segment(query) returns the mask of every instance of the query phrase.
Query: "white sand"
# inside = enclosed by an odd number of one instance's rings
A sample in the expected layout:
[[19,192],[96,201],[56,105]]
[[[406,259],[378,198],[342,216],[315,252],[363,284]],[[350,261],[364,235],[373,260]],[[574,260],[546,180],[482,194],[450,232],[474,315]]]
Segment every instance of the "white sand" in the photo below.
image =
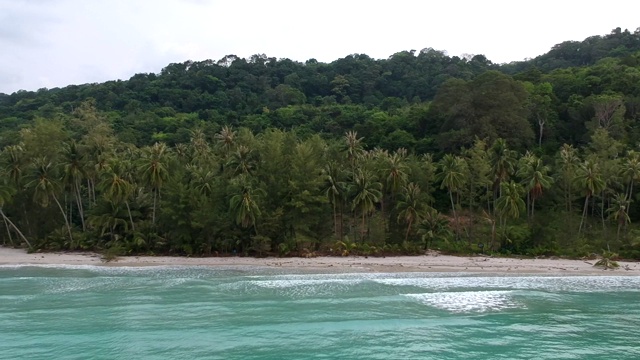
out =
[[619,261],[620,268],[613,270],[606,270],[592,266],[597,260],[533,259],[451,256],[434,254],[418,256],[378,257],[327,257],[305,258],[261,258],[239,257],[214,257],[204,258],[136,256],[122,257],[110,262],[104,262],[99,254],[89,253],[36,253],[28,254],[25,250],[0,247],[0,265],[23,265],[27,264],[54,265],[140,266],[177,266],[181,265],[196,266],[247,266],[298,269],[320,272],[448,272],[538,274],[579,275],[640,275],[640,263]]

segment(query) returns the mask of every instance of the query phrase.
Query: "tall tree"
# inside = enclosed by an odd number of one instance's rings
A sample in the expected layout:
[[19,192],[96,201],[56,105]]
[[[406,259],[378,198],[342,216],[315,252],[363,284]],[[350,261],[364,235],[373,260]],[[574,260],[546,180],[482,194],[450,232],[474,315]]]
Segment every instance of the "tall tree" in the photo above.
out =
[[580,164],[576,171],[575,183],[583,192],[585,196],[585,200],[583,210],[580,226],[578,230],[578,235],[579,237],[583,229],[583,225],[587,214],[588,204],[589,201],[592,196],[601,192],[605,187],[605,183],[600,172],[600,170],[597,163],[591,160],[586,160],[581,164]]
[[493,198],[492,189],[492,177],[491,168],[488,157],[486,142],[477,138],[473,145],[470,149],[464,151],[464,159],[466,163],[466,167],[465,176],[468,180],[464,191],[471,220],[468,227],[466,229],[470,245],[473,240],[476,221],[475,220],[479,208],[481,208],[483,203],[486,203],[487,211],[490,211]]
[[549,188],[553,182],[553,178],[547,174],[551,171],[548,166],[544,165],[543,161],[534,155],[530,154],[528,156],[524,156],[518,170],[517,175],[521,178],[526,190],[528,194],[527,212],[531,219],[534,215],[535,207],[535,201],[542,195],[544,190]]
[[632,200],[633,196],[634,185],[640,180],[640,153],[632,150],[627,153],[627,156],[623,158],[620,170],[621,171],[621,175],[627,183],[627,187],[626,194],[627,199]]
[[580,159],[577,150],[571,145],[564,143],[558,154],[558,157],[556,161],[556,166],[559,170],[556,174],[557,182],[563,190],[564,196],[565,208],[567,212],[572,213],[572,208],[574,192],[575,175],[580,163]]
[[408,238],[414,224],[419,222],[424,208],[424,201],[419,186],[414,183],[408,183],[403,189],[401,200],[397,203],[398,215],[398,221],[406,223],[407,229],[405,235],[405,241],[408,241]]
[[236,145],[236,139],[237,133],[230,127],[225,125],[219,133],[215,134],[214,138],[215,138],[217,145],[222,151],[223,157],[226,161],[226,156],[229,155]]
[[127,180],[126,171],[126,164],[118,160],[114,160],[109,167],[109,170],[104,172],[102,179],[98,186],[107,201],[109,201],[115,208],[123,203],[126,207],[132,231],[135,231],[135,226],[131,210],[129,203],[129,199],[135,188],[134,184]]
[[144,147],[142,157],[139,162],[138,169],[143,182],[150,188],[153,194],[152,224],[155,225],[156,221],[157,202],[160,195],[161,189],[164,183],[167,179],[169,175],[168,161],[169,149],[164,143],[155,143],[152,147]]
[[449,154],[446,154],[439,163],[439,172],[437,176],[441,183],[440,189],[447,188],[449,194],[452,212],[454,217],[456,232],[456,239],[459,239],[460,234],[459,221],[453,196],[453,194],[459,192],[464,186],[467,179],[464,177],[465,169],[465,163],[463,158]]
[[253,227],[257,234],[256,222],[261,213],[260,208],[258,204],[257,199],[261,191],[254,189],[246,180],[242,179],[238,182],[240,183],[239,192],[233,195],[230,200],[230,208],[234,219],[237,224],[244,228]]
[[[327,197],[333,208],[334,231],[334,235],[338,237],[341,241],[343,235],[342,222],[342,209],[346,192],[346,184],[343,180],[339,166],[336,162],[332,161],[325,165],[323,170],[325,182],[324,189],[324,193]],[[338,218],[338,208],[340,210],[340,214]]]
[[501,183],[501,191],[502,195],[496,200],[496,209],[501,219],[503,230],[503,236],[506,237],[506,221],[508,218],[515,219],[519,218],[521,212],[525,207],[525,203],[522,199],[522,195],[524,191],[521,185],[511,180],[512,181]]
[[31,250],[32,246],[28,240],[15,224],[7,217],[3,210],[4,205],[12,200],[12,198],[15,193],[15,188],[10,185],[6,182],[2,182],[4,183],[0,183],[0,216],[2,216],[4,222],[7,229],[8,235],[11,241],[11,234],[10,232],[12,228],[16,233],[27,245]]
[[426,210],[418,226],[418,233],[420,233],[425,244],[425,249],[428,249],[430,244],[432,244],[434,240],[440,240],[447,239],[451,237],[450,225],[446,218],[435,209],[430,207],[426,209]]
[[489,149],[489,159],[491,166],[493,176],[494,192],[494,202],[501,194],[501,183],[509,179],[509,178],[514,172],[516,164],[516,152],[509,149],[506,141],[501,138],[497,138]]
[[352,171],[355,175],[356,162],[360,156],[364,153],[362,142],[363,138],[359,138],[356,131],[348,131],[344,137],[347,159],[352,169]]
[[553,92],[553,86],[548,82],[544,82],[535,85],[528,83],[525,84],[529,92],[529,96],[528,105],[529,103],[530,116],[538,128],[538,146],[542,147],[543,136],[547,127],[555,122],[557,115],[553,108],[552,103],[555,96]]
[[33,190],[33,199],[43,207],[47,207],[49,204],[51,199],[53,199],[60,211],[64,219],[68,233],[70,242],[73,249],[75,246],[71,229],[71,225],[64,209],[58,199],[57,194],[60,190],[59,176],[57,176],[55,169],[51,161],[46,158],[37,158],[33,164],[33,171],[31,177],[31,181],[25,186]]
[[[620,241],[619,240],[620,234],[621,229],[625,226],[630,222],[630,218],[628,212],[630,202],[627,198],[625,194],[616,194],[610,208],[606,211],[609,212],[609,218],[613,220],[617,223],[616,242]],[[611,251],[609,244],[609,240],[608,237],[606,243],[607,247],[607,251]]]
[[247,146],[240,144],[230,155],[229,160],[227,164],[228,168],[232,171],[235,176],[240,175],[252,175],[256,164],[255,154],[252,149]]
[[85,176],[84,162],[83,155],[77,143],[73,140],[64,144],[61,158],[63,170],[63,184],[71,190],[72,196],[75,200],[83,231],[86,230],[84,209],[81,188],[81,184]]
[[364,242],[366,231],[366,217],[370,215],[375,209],[375,204],[379,202],[382,196],[382,184],[375,179],[374,175],[367,171],[360,169],[356,173],[351,186],[351,192],[353,195],[352,210],[360,209],[362,219],[361,236]]

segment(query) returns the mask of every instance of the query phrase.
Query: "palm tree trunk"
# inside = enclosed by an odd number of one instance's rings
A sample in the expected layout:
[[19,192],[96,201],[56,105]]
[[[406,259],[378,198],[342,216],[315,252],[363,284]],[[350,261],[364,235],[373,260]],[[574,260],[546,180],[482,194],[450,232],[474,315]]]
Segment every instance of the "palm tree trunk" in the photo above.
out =
[[490,247],[489,247],[491,251],[493,251],[494,243],[495,245],[496,229],[496,222],[494,218],[492,221],[492,232],[491,243]]
[[607,247],[608,245],[608,241],[606,231],[606,227],[604,214],[605,210],[605,195],[604,191],[602,191],[601,214],[601,220],[603,228],[603,235],[606,240],[607,238]]
[[539,142],[539,147],[541,148],[542,139],[543,135],[545,121],[541,121],[539,118],[538,122],[539,126],[539,139],[538,144]]
[[535,206],[535,198],[532,199],[531,210],[531,218],[532,220],[534,216]]
[[96,199],[95,184],[95,180],[93,179],[90,180],[91,188],[91,193],[94,206],[96,203]]
[[454,202],[452,192],[453,191],[449,190],[450,200],[454,217],[456,233],[456,240],[459,240],[459,231],[458,220]]
[[365,212],[363,208],[362,215],[362,230],[361,228],[362,243],[364,243],[365,239]]
[[134,233],[135,231],[135,226],[133,220],[132,215],[128,201],[125,201],[125,204],[127,208],[129,217],[131,224],[131,228]]
[[405,242],[408,241],[408,236],[410,232],[413,220],[414,219],[410,219],[408,224],[407,229],[405,236]]
[[25,218],[23,218],[26,224],[26,228],[30,236],[33,237],[34,228],[30,225],[28,214],[25,203],[23,203],[22,210],[23,208],[24,217]]
[[155,190],[153,190],[153,201],[152,218],[152,225],[155,225],[156,212],[157,196],[157,191]]
[[92,188],[92,184],[91,179],[87,178],[87,193],[89,201],[89,204],[90,208],[93,203]]
[[334,235],[337,236],[337,216],[335,199],[335,195],[334,194],[332,203],[333,207],[333,212],[334,230]]
[[80,191],[79,180],[77,180],[74,184],[75,196],[79,214],[81,220],[82,228],[83,231],[86,231],[86,228],[84,216],[84,211],[82,203],[81,193]]
[[6,219],[6,218],[3,217],[3,218],[7,232],[11,246],[15,246],[11,233],[11,230],[9,225]]
[[[492,213],[491,204],[491,200],[487,195],[487,213],[490,214]],[[485,185],[485,195],[489,193],[489,189],[488,185]]]
[[388,227],[387,229],[388,224],[385,213],[385,207],[384,194],[382,194],[382,195],[380,198],[381,209],[383,225],[383,229],[385,233],[385,235],[388,230]]
[[340,206],[339,225],[339,240],[342,241],[343,237],[343,233],[344,233],[343,229],[344,223],[344,207],[342,202],[341,200]]
[[350,219],[350,233],[352,234],[353,238],[352,237],[352,242],[357,242],[357,214],[355,210],[353,208],[352,213]]
[[6,216],[3,211],[1,207],[0,210],[0,214],[3,218],[5,222],[10,224],[21,239],[28,245],[31,250],[32,246],[25,236],[24,235],[11,220],[7,217]]
[[63,204],[64,202],[65,211],[67,211],[67,207],[68,205],[68,209],[67,216],[68,218],[73,219],[73,206],[74,208],[73,202],[68,202],[67,199],[67,195],[65,192]]
[[472,181],[470,181],[469,194],[469,199],[468,208],[470,216],[470,225],[466,232],[467,236],[468,246],[471,246],[473,236],[472,234],[474,229],[473,228],[473,224],[475,224],[474,200],[474,199],[476,195],[474,190],[474,186]]
[[500,240],[500,249],[502,249],[504,247],[505,241],[507,238],[507,219],[503,216],[501,214],[500,219],[500,226],[502,229],[502,237]]
[[70,240],[71,247],[73,247],[73,238],[69,221],[63,208],[55,195],[51,195],[58,206],[63,216],[68,232]]
[[[618,221],[618,231],[616,233],[616,244],[620,242],[620,230],[622,227],[622,222]],[[607,251],[611,252],[611,249],[609,247],[609,240],[607,240]]]
[[582,215],[578,233],[578,236],[580,236],[583,226],[583,225],[587,212],[589,197],[589,195],[587,195],[585,199],[585,201]]
[[475,228],[474,230],[475,218],[475,214],[473,211],[472,207],[470,205],[469,210],[469,218],[470,216],[469,226],[466,228],[467,242],[468,245],[470,248],[473,241],[474,234]]

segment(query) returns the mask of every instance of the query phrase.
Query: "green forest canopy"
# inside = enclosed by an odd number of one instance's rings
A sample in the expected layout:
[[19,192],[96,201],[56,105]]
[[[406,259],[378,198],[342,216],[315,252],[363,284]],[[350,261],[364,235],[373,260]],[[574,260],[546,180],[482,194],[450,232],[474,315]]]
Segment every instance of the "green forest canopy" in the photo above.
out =
[[640,32],[617,29],[609,34],[557,45],[548,53],[527,61],[498,65],[479,55],[462,58],[432,49],[400,52],[380,61],[358,53],[327,64],[310,59],[304,63],[258,55],[245,59],[230,55],[219,60],[170,64],[158,74],[138,74],[127,80],[0,95],[0,158],[3,177],[0,186],[0,210],[6,230],[0,234],[3,244],[41,249],[111,249],[116,253],[221,254],[404,253],[416,253],[428,246],[459,252],[493,251],[534,255],[548,254],[583,256],[609,248],[627,257],[640,258],[640,241],[635,225],[640,216],[635,187],[640,177],[638,117],[640,109]]

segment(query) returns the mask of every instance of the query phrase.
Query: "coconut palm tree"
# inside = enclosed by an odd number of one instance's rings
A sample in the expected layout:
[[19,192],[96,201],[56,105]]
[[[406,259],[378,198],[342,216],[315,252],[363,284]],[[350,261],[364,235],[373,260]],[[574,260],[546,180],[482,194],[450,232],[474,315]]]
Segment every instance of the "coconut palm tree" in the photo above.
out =
[[402,198],[398,203],[396,207],[399,211],[398,216],[398,222],[404,222],[407,226],[407,230],[405,236],[405,241],[407,241],[413,224],[414,224],[420,221],[422,211],[424,207],[424,200],[421,195],[421,191],[418,185],[414,183],[408,183],[403,189]]
[[71,142],[65,143],[63,145],[62,157],[63,181],[64,186],[71,190],[73,197],[75,200],[82,226],[82,230],[86,231],[85,218],[81,190],[81,183],[86,176],[84,166],[84,157],[77,143],[72,140]]
[[189,182],[192,188],[196,190],[201,196],[207,197],[211,195],[213,191],[214,183],[216,176],[214,172],[208,169],[198,166],[191,165],[187,165],[187,169],[189,174]]
[[108,171],[105,171],[98,186],[107,201],[116,206],[123,204],[126,206],[132,231],[135,231],[135,226],[131,210],[129,203],[129,199],[135,189],[135,187],[127,178],[126,164],[120,161],[112,160],[111,164],[108,169]]
[[496,210],[500,217],[501,223],[502,221],[503,234],[506,238],[506,229],[507,219],[518,219],[521,211],[525,209],[525,203],[522,199],[522,195],[524,191],[523,187],[512,180],[510,181],[501,183],[501,195],[496,202]]
[[452,236],[449,224],[446,218],[433,208],[429,207],[425,212],[421,219],[418,226],[418,233],[421,235],[425,245],[425,250],[428,250],[430,244],[432,244],[434,240],[442,239],[446,239]]
[[580,161],[577,151],[572,145],[564,144],[560,150],[556,164],[558,169],[558,183],[563,186],[565,201],[565,208],[570,214],[572,211],[572,207],[573,199],[572,199],[575,174],[577,168],[578,168]]
[[13,229],[18,236],[25,242],[30,249],[33,248],[31,244],[28,240],[15,224],[7,217],[3,210],[4,205],[12,200],[12,198],[16,191],[14,187],[10,185],[6,181],[1,183],[0,184],[0,215],[3,219],[4,222],[7,229],[8,235],[11,242],[13,245],[13,241],[11,235],[11,229]]
[[629,151],[623,161],[621,165],[620,171],[620,175],[628,182],[626,199],[633,200],[633,192],[634,186],[636,182],[640,181],[640,153],[633,151]]
[[360,169],[356,173],[352,183],[351,192],[353,195],[352,210],[360,209],[362,220],[362,238],[363,242],[366,231],[365,221],[367,216],[371,214],[375,209],[375,204],[380,201],[382,194],[382,184],[376,180],[374,176],[370,172]]
[[231,153],[229,160],[227,164],[228,168],[233,170],[234,175],[251,175],[256,167],[255,155],[253,151],[248,146],[242,145],[238,145],[236,150]]
[[11,145],[4,148],[2,152],[6,157],[6,167],[5,169],[8,177],[14,185],[18,186],[23,178],[23,172],[26,164],[26,160],[24,157],[24,148],[20,145]]
[[503,219],[510,218],[515,219],[519,218],[521,212],[525,207],[525,203],[521,197],[524,191],[522,186],[512,180],[501,184],[502,189],[501,190],[502,195],[496,202],[496,209]]
[[585,195],[585,199],[582,216],[578,233],[578,236],[580,236],[587,213],[588,203],[592,195],[600,193],[604,189],[606,185],[596,161],[586,160],[578,166],[574,180],[575,185],[582,189]]
[[180,163],[185,164],[190,164],[193,162],[192,159],[191,149],[190,148],[187,144],[183,143],[177,143],[173,148],[174,153],[176,158]]
[[[202,129],[196,129],[191,131],[190,132],[190,145],[193,155],[194,160],[200,163],[206,163],[211,157],[211,150],[205,134]],[[224,147],[224,140],[223,145]]]
[[232,150],[236,144],[236,140],[235,140],[237,133],[229,126],[226,125],[222,127],[221,131],[214,135],[214,140],[215,138],[218,148],[222,149],[223,157],[226,157]]
[[128,229],[128,222],[123,218],[127,215],[123,211],[121,204],[110,201],[101,201],[95,209],[95,214],[93,214],[88,217],[88,221],[91,226],[100,229],[100,235],[101,237],[109,233],[110,245],[114,245],[114,242],[117,240],[116,231],[119,227],[123,233],[127,233]]
[[[341,240],[343,232],[342,229],[342,206],[346,192],[346,185],[342,178],[340,169],[335,162],[330,162],[323,168],[323,174],[325,179],[325,183],[323,192],[327,197],[333,208],[334,230],[334,234]],[[337,208],[340,208],[340,221],[338,218]],[[338,229],[338,223],[340,224]]]
[[143,149],[143,153],[138,166],[138,170],[144,183],[150,188],[153,194],[152,224],[155,225],[157,206],[157,201],[160,196],[161,189],[168,176],[168,162],[169,148],[163,143],[155,143],[154,145]]
[[[610,208],[606,211],[609,212],[609,218],[617,222],[617,227],[616,242],[618,242],[621,229],[625,226],[630,222],[630,218],[628,212],[630,201],[624,194],[616,194]],[[609,242],[607,237],[607,251],[611,251],[609,246]]]
[[543,160],[529,153],[523,157],[517,175],[521,178],[527,192],[527,213],[533,219],[535,206],[535,201],[542,195],[544,190],[549,188],[553,182],[553,178],[547,174],[551,171],[548,166],[544,165]]
[[257,234],[256,220],[262,214],[257,202],[259,195],[264,193],[259,189],[255,189],[243,179],[238,182],[242,183],[240,187],[240,191],[230,198],[230,207],[234,219],[237,224],[244,228],[247,228],[253,226]]
[[403,152],[404,148],[399,150],[385,157],[384,171],[386,175],[386,181],[387,187],[391,194],[393,196],[407,183],[409,168],[406,163],[406,151]]
[[450,154],[446,154],[439,163],[439,171],[436,175],[441,182],[441,189],[447,188],[449,195],[456,228],[456,239],[460,237],[459,230],[459,222],[454,201],[453,194],[461,190],[464,186],[466,182],[465,173],[465,164],[464,159]]
[[71,230],[71,226],[65,211],[58,199],[56,194],[60,191],[59,177],[55,175],[55,170],[51,162],[46,158],[38,158],[33,163],[32,180],[26,184],[26,187],[32,189],[34,194],[33,199],[43,207],[47,207],[49,204],[51,199],[53,199],[60,211],[64,219],[70,240],[73,248],[73,236]]
[[382,216],[385,230],[388,230],[388,225],[386,211],[386,207],[393,208],[396,197],[401,188],[405,186],[408,178],[409,168],[407,164],[406,150],[401,148],[391,154],[385,150],[375,148],[373,156],[375,160],[376,172],[383,183],[383,193],[380,200]]
[[108,160],[112,157],[110,153],[114,147],[112,135],[97,133],[83,139],[83,156],[84,164],[82,165],[84,169],[84,176],[86,179],[86,185],[90,206],[96,204],[96,186],[102,173],[108,165]]
[[514,172],[516,164],[516,152],[509,149],[506,141],[501,138],[497,138],[489,150],[489,159],[494,180],[494,200],[500,195],[499,192],[501,189],[500,184],[508,179]]
[[349,131],[345,134],[344,141],[345,139],[346,151],[347,159],[351,166],[353,174],[355,172],[355,165],[356,161],[364,152],[363,148],[362,143],[363,138],[358,138],[357,131]]
[[492,194],[489,190],[493,184],[493,176],[488,158],[487,147],[485,140],[476,139],[472,147],[464,151],[463,154],[467,171],[465,175],[468,179],[466,190],[468,198],[467,202],[472,216],[475,214],[474,208],[476,207],[476,199],[480,199],[479,204],[486,200],[488,210],[491,209]]

